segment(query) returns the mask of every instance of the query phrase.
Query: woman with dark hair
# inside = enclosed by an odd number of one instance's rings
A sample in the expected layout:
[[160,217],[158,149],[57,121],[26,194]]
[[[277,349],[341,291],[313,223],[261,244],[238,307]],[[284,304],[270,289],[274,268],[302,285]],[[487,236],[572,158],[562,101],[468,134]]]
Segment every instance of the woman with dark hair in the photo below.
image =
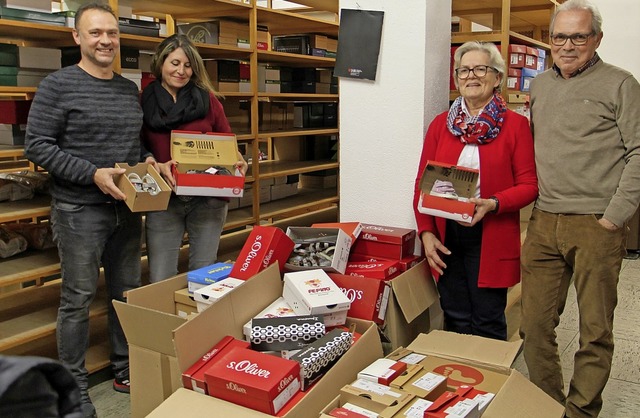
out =
[[[178,162],[171,159],[170,150],[171,130],[229,133],[231,129],[199,53],[187,36],[176,34],[165,39],[158,47],[151,63],[151,70],[156,79],[145,88],[142,95],[142,107],[144,114],[142,137],[144,145],[156,158],[159,171],[171,186],[176,185],[170,168]],[[173,193],[166,211],[149,212],[146,217],[146,239],[151,283],[160,281],[177,274],[179,252],[185,230],[189,237],[189,271],[216,263],[219,241],[228,212],[228,200],[220,198],[200,196],[178,196]],[[236,167],[245,174],[248,167],[239,151]]]

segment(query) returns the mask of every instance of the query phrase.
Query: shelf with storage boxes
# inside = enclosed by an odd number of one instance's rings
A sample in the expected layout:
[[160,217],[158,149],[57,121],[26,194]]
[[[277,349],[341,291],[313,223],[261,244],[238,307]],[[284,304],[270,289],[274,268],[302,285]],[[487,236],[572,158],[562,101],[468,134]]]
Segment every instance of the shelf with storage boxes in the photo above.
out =
[[[293,189],[301,174],[330,169],[337,171],[338,162],[329,160],[311,161],[301,158],[288,160],[273,158],[284,155],[285,141],[301,142],[310,137],[330,135],[337,137],[338,130],[334,127],[275,129],[259,126],[259,102],[327,101],[337,103],[337,93],[276,93],[258,92],[258,62],[270,65],[329,69],[333,66],[334,58],[305,56],[268,50],[272,34],[277,36],[311,31],[337,38],[338,24],[292,12],[276,11],[240,1],[220,0],[203,3],[199,1],[135,0],[124,2],[119,9],[117,0],[110,0],[110,4],[123,17],[136,19],[142,16],[150,17],[165,26],[167,34],[174,33],[176,24],[221,20],[232,20],[243,26],[240,36],[245,37],[248,29],[249,46],[237,40],[235,44],[195,42],[201,54],[208,61],[236,61],[246,69],[248,62],[250,83],[236,89],[227,85],[220,89],[224,106],[240,145],[250,162],[247,184],[256,186],[250,193],[250,206],[230,210],[218,254],[225,259],[231,259],[242,246],[251,226],[265,222],[283,228],[290,226],[307,226],[315,222],[328,222],[336,220],[338,195],[335,188],[317,193],[295,187],[296,194],[273,200],[271,190]],[[55,310],[59,300],[60,266],[55,248],[43,252],[29,251],[19,256],[0,261],[0,297],[3,308],[0,312],[0,352],[55,356]],[[9,20],[0,12],[0,43],[28,47],[64,49],[76,47],[69,27],[53,25],[49,22]],[[122,30],[121,36],[121,57],[116,62],[116,71],[131,69],[147,73],[152,52],[164,38]],[[108,365],[108,349],[105,342],[106,305],[97,302],[92,309],[92,328],[95,332],[87,359],[91,372]],[[48,199],[0,204],[0,223],[46,220],[50,211]],[[23,157],[20,146],[0,146],[0,169],[26,168],[30,165]],[[0,97],[26,105],[36,91],[36,86],[0,86]],[[259,49],[257,43],[265,40],[267,35],[267,50]],[[322,7],[335,4],[337,11],[337,1],[323,2]],[[181,253],[181,261],[185,260],[186,246]],[[26,301],[34,301],[38,306],[28,305]],[[142,88],[146,79],[143,75],[140,80]],[[143,272],[147,266],[143,256]],[[133,14],[123,16],[127,9]]]
[[[526,106],[528,99],[526,94],[530,80],[550,65],[548,38],[549,34],[548,28],[551,16],[557,5],[562,2],[555,0],[488,0],[472,3],[461,0],[452,1],[453,30],[452,37],[451,60],[452,66],[455,49],[464,42],[475,40],[495,43],[500,49],[503,57],[508,65],[506,88],[503,94],[510,107],[522,113],[527,113]],[[450,79],[451,99],[458,96],[452,78]]]

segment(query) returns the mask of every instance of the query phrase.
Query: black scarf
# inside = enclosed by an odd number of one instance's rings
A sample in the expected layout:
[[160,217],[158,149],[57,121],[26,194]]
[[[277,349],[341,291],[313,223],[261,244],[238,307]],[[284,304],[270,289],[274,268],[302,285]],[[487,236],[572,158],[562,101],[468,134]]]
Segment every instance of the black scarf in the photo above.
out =
[[142,97],[142,107],[144,114],[144,122],[154,131],[170,131],[177,128],[183,124],[198,119],[202,118],[209,112],[209,93],[203,89],[199,88],[191,81],[178,91],[177,98],[175,104],[170,93],[156,80],[151,83],[143,92]]

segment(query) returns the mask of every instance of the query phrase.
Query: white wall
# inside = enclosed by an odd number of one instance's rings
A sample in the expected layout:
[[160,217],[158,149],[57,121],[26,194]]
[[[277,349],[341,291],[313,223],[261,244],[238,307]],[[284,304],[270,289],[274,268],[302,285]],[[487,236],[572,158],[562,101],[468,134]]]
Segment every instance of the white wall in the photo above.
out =
[[634,74],[635,78],[640,80],[640,56],[638,52],[640,40],[640,1],[636,0],[591,0],[599,9],[603,17],[603,30],[604,36],[598,52],[603,60],[627,70]]
[[451,0],[409,0],[395,1],[373,0],[340,0],[340,9],[380,10],[385,12],[377,77],[375,81],[340,78],[340,217],[341,221],[359,221],[393,226],[415,228],[415,222],[412,207],[413,187],[423,139],[427,127],[435,115],[448,108],[448,85]]

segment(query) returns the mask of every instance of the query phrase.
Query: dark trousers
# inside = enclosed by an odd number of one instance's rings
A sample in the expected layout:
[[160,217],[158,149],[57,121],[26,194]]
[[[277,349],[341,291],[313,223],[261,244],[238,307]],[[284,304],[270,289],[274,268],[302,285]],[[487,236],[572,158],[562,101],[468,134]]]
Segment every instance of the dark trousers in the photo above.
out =
[[443,260],[447,266],[437,285],[440,295],[440,303],[444,312],[446,328],[450,331],[459,333],[476,335],[501,340],[506,340],[507,336],[506,318],[504,313],[507,299],[507,288],[478,288],[478,281],[481,251],[482,231],[482,222],[472,227],[461,226],[457,222],[448,220],[445,241],[445,246],[451,251],[451,255],[444,256]]

